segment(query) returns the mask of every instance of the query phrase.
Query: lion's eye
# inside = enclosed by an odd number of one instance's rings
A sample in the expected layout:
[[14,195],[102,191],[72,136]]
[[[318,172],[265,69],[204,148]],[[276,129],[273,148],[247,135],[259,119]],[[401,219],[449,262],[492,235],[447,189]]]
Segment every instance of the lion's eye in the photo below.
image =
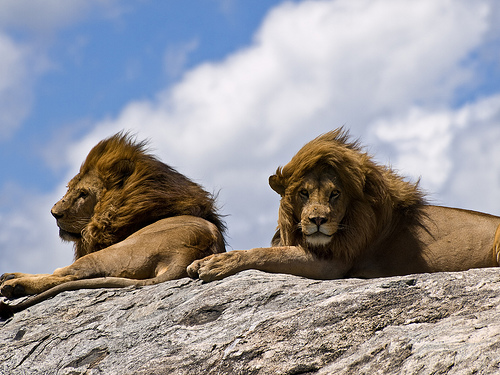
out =
[[83,199],[87,198],[88,194],[88,192],[84,191],[80,191],[78,196],[79,200],[80,198]]
[[331,193],[330,197],[331,201],[333,199],[337,199],[340,195],[340,191],[335,190]]
[[303,189],[299,191],[300,198],[301,197],[305,199],[309,198],[309,194],[307,190]]

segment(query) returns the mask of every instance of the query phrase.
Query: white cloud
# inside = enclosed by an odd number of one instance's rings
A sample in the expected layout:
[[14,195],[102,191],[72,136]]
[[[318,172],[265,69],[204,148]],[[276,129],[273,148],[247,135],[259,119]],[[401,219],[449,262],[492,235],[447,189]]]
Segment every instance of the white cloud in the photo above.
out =
[[27,115],[31,102],[31,83],[29,79],[29,70],[27,64],[31,54],[29,48],[17,45],[9,38],[5,35],[0,33],[0,64],[0,141],[9,136]]
[[398,158],[392,163],[404,173],[411,176],[423,176],[422,185],[431,192],[441,188],[448,179],[453,163],[449,156],[451,143],[454,135],[460,126],[454,117],[458,115],[450,111],[428,112],[419,108],[412,108],[405,118],[387,119],[380,120],[373,125],[374,132],[381,142],[386,142],[395,149]]
[[[475,70],[463,63],[471,53],[481,46],[484,37],[491,29],[489,10],[493,3],[486,1],[463,1],[339,0],[286,3],[276,8],[267,16],[250,47],[237,51],[222,62],[202,64],[186,73],[179,83],[159,94],[155,100],[129,103],[116,118],[102,120],[83,140],[68,146],[67,163],[75,172],[88,151],[97,141],[122,129],[137,131],[140,138],[151,138],[153,147],[161,159],[203,184],[209,190],[221,189],[220,200],[229,225],[230,244],[236,249],[267,245],[272,237],[277,216],[278,197],[267,185],[267,178],[281,164],[285,164],[301,145],[319,134],[344,124],[351,128],[353,134],[373,143],[372,148],[385,150],[390,143],[395,166],[410,174],[422,174],[426,186],[466,199],[461,186],[469,171],[479,179],[481,156],[468,166],[457,154],[457,150],[471,150],[475,153],[486,147],[489,158],[497,157],[493,139],[486,142],[484,137],[493,137],[498,145],[499,133],[490,129],[498,123],[499,101],[482,100],[460,109],[450,109],[450,102],[456,90],[474,81]],[[473,124],[483,114],[485,119],[476,142],[468,142],[473,132]],[[454,187],[447,190],[445,184],[454,181]],[[494,177],[487,179],[493,185]]]
[[404,175],[411,177],[415,180],[421,177],[421,186],[431,194],[431,199],[438,203],[500,214],[500,201],[498,193],[500,189],[500,151],[498,147],[500,143],[500,96],[498,95],[476,101],[460,108],[436,111],[419,108],[411,108],[404,118],[400,117],[380,120],[371,125],[371,132],[379,143],[378,147],[391,149],[390,154],[395,156],[391,161],[393,166]]
[[0,205],[3,209],[0,213],[0,221],[2,225],[0,229],[0,247],[1,251],[0,262],[0,274],[15,271],[33,273],[42,273],[51,272],[56,268],[68,265],[73,260],[73,251],[70,244],[62,243],[58,236],[58,231],[54,219],[50,213],[50,208],[62,196],[63,186],[58,191],[45,195],[34,194],[20,186],[10,186],[3,190],[0,200]]
[[458,117],[468,125],[457,133],[450,152],[453,163],[453,168],[448,184],[442,188],[441,194],[447,198],[449,204],[465,208],[487,212],[493,214],[500,215],[500,95],[496,95],[465,107],[459,111]]

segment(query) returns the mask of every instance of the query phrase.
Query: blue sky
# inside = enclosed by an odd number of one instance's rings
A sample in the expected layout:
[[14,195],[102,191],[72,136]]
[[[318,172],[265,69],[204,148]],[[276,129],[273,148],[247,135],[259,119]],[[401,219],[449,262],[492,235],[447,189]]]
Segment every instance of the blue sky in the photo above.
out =
[[26,0],[4,0],[0,5],[0,152],[3,167],[0,177],[0,271],[49,272],[72,261],[71,245],[60,241],[50,210],[92,146],[101,139],[123,129],[134,131],[140,139],[149,138],[153,150],[161,159],[218,194],[220,207],[227,216],[230,250],[268,245],[276,224],[278,197],[267,185],[267,177],[287,161],[309,139],[344,124],[381,163],[390,164],[411,180],[421,179],[421,183],[434,203],[483,211],[500,215],[500,25],[500,5],[495,0],[420,0],[243,1],[239,0],[145,1],[89,0],[30,2]]
[[[34,86],[33,99],[29,112],[16,132],[2,142],[0,157],[4,160],[16,160],[15,164],[7,165],[7,173],[23,184],[31,184],[36,180],[36,188],[46,190],[54,187],[54,171],[38,161],[38,155],[63,127],[74,137],[86,132],[89,123],[103,117],[116,115],[127,102],[136,99],[153,97],[158,91],[180,79],[183,72],[202,62],[219,60],[235,49],[250,44],[255,30],[259,25],[267,10],[279,2],[261,0],[249,2],[217,1],[194,1],[190,7],[181,2],[165,1],[141,1],[124,3],[91,1],[94,5],[83,8],[84,15],[70,24],[46,31],[47,26],[27,27],[23,22],[5,27],[8,36],[21,45],[26,44],[43,49],[41,58],[48,60],[42,74],[36,75],[30,84]],[[22,0],[28,13],[31,5]],[[31,145],[28,153],[21,145]],[[102,8],[109,11],[101,14]]]

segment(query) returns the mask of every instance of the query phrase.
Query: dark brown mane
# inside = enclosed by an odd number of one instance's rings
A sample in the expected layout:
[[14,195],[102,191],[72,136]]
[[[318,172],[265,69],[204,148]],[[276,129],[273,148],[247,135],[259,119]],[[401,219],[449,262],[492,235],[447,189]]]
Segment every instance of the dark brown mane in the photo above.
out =
[[[417,183],[407,182],[388,167],[376,164],[368,154],[364,152],[357,141],[350,141],[348,132],[341,128],[316,138],[305,145],[292,159],[289,163],[276,171],[276,177],[280,184],[287,189],[281,200],[277,232],[273,239],[273,245],[302,246],[322,257],[339,257],[343,259],[352,259],[362,253],[369,245],[391,232],[399,221],[404,220],[411,225],[420,225],[422,213],[421,207],[425,204],[424,194],[420,190]],[[293,217],[293,207],[291,198],[299,187],[306,173],[324,169],[326,174],[329,168],[334,170],[340,179],[344,192],[348,195],[350,204],[342,223],[342,229],[335,233],[330,244],[324,247],[314,248],[305,243],[296,218]]]
[[190,215],[203,218],[215,225],[222,234],[225,230],[225,225],[217,211],[214,197],[197,184],[160,161],[146,151],[146,142],[135,142],[132,136],[126,133],[119,133],[98,143],[90,152],[75,179],[88,173],[95,172],[104,183],[105,191],[95,207],[93,217],[83,232],[82,240],[76,242],[75,249],[76,258],[101,249],[123,240],[136,231],[163,218],[182,215]]

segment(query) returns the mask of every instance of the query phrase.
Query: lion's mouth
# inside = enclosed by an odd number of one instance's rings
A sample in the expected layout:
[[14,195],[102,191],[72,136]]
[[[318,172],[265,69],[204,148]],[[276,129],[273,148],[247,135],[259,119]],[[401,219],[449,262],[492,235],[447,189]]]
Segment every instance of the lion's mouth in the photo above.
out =
[[330,242],[333,235],[329,235],[321,232],[322,231],[317,231],[314,233],[310,234],[306,234],[306,241],[310,244],[316,246],[321,246],[326,245]]
[[301,224],[302,232],[307,236],[321,235],[325,236],[330,237],[336,232],[337,228],[337,227],[331,224],[327,223],[327,224],[318,225],[314,224]]

